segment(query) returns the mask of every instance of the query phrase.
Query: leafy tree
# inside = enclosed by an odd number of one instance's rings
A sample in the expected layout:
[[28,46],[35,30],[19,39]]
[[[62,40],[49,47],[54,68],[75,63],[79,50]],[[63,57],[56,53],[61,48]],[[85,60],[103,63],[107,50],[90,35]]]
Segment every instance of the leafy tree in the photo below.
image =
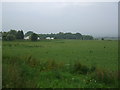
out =
[[26,33],[25,32],[25,36],[29,36],[33,34],[35,32],[29,31]]
[[6,40],[11,41],[16,39],[17,31],[13,30],[8,31],[10,32],[3,32],[2,35],[2,40]]
[[83,35],[79,33],[75,33],[75,34],[69,32],[67,33],[60,32],[56,34],[50,33],[52,34],[39,34],[39,36],[41,39],[45,39],[47,37],[54,37],[56,39],[74,39],[87,40],[93,40],[93,37],[89,35]]
[[6,40],[11,41],[16,39],[15,35],[9,34],[7,34],[6,39]]
[[93,37],[89,35],[83,35],[83,40],[93,40]]
[[18,31],[14,30],[11,29],[8,33],[15,36],[16,38],[17,33],[17,32]]
[[101,40],[104,40],[104,38],[101,38]]
[[8,32],[2,32],[2,40],[7,40],[7,37],[6,39]]
[[12,30],[12,29],[8,32],[7,33],[6,40],[10,41],[15,40],[17,35],[17,31],[16,30]]
[[9,41],[17,39],[24,39],[24,35],[22,29],[21,31],[11,30],[8,32],[3,32],[2,35],[2,40],[8,40]]
[[24,34],[22,30],[21,31],[21,39],[24,39]]
[[24,39],[24,35],[22,30],[20,31],[18,31],[16,37],[18,39]]
[[30,40],[33,41],[37,41],[38,35],[34,33],[30,36]]
[[76,35],[75,33],[76,39],[82,39],[82,35],[80,33],[76,33]]

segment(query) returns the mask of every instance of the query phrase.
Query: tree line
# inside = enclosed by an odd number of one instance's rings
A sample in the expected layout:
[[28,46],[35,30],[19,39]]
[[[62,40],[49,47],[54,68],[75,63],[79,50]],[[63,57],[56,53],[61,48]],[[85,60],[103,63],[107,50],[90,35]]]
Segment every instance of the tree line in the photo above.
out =
[[[93,40],[94,39],[93,36],[89,35],[83,35],[79,33],[69,33],[71,32],[67,33],[60,32],[55,34],[54,33],[48,34],[38,34],[38,37],[41,39],[46,39],[46,37],[54,37],[54,39],[74,39],[87,40]],[[25,35],[25,36],[29,36],[32,35],[33,32],[32,31],[28,31]]]
[[2,40],[10,41],[18,39],[22,40],[23,38],[24,40],[24,34],[22,30],[17,30],[19,31],[13,30],[11,30],[7,32],[2,32]]
[[7,32],[1,32],[2,34],[2,40],[8,41],[17,40],[22,40],[25,38],[23,37],[28,37],[29,35],[29,39],[32,41],[36,41],[38,38],[39,37],[41,39],[46,39],[48,37],[53,37],[55,39],[73,39],[88,40],[93,40],[94,39],[93,36],[89,35],[83,35],[80,33],[70,33],[72,32],[65,33],[61,32],[54,34],[55,33],[47,34],[37,34],[32,31],[28,31],[28,32],[24,34],[23,30],[17,30],[19,31],[15,30],[11,30]]

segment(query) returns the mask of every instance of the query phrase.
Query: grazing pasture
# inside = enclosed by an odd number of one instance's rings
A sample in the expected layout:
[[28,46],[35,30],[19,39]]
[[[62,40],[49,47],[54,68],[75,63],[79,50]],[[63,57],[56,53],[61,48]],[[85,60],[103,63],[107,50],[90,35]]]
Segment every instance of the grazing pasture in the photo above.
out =
[[102,40],[42,40],[33,42],[29,41],[3,41],[3,49],[2,51],[3,61],[2,67],[3,65],[3,87],[9,88],[10,87],[24,87],[45,88],[94,88],[113,87],[117,87],[118,71],[118,43],[115,39],[114,41],[106,40],[100,41]]

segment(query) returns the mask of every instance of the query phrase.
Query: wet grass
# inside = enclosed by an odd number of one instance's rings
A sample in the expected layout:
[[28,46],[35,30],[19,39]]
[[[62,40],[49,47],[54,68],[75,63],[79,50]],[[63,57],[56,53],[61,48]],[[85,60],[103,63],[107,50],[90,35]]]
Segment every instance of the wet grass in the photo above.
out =
[[117,41],[90,41],[70,40],[52,40],[48,41],[41,41],[35,42],[23,41],[17,42],[19,41],[11,42],[3,42],[3,87],[6,88],[10,88],[8,87],[14,88],[18,87],[25,88],[23,87],[32,88],[30,87],[37,88],[88,88],[104,88],[117,87],[118,73],[118,68],[117,70],[118,65],[117,60],[118,54],[117,49],[118,49],[117,45]]

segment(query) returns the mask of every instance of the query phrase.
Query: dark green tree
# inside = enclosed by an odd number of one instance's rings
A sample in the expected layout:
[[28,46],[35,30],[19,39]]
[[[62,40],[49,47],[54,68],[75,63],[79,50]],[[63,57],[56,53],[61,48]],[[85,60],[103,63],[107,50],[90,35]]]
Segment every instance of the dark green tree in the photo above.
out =
[[18,31],[16,37],[18,39],[24,39],[24,34],[22,30],[20,31]]
[[8,32],[3,32],[2,35],[2,40],[5,40],[10,41],[15,40],[17,35],[17,31],[15,30],[11,30]]
[[76,39],[82,39],[82,35],[80,33],[76,33],[76,35],[75,33]]
[[88,35],[81,35],[83,36],[83,40],[93,40],[94,38],[92,36]]
[[33,34],[35,32],[29,31],[26,33],[25,32],[25,36],[29,36]]
[[8,32],[2,32],[2,40],[7,40],[7,37],[6,39]]
[[101,38],[101,40],[104,40],[104,38]]
[[33,41],[37,41],[38,35],[34,33],[32,35],[31,33],[30,40]]
[[16,39],[15,35],[9,34],[7,34],[6,39],[8,41],[12,41]]
[[21,32],[21,39],[24,39],[24,34],[22,29]]
[[15,36],[16,38],[17,33],[17,32],[18,31],[14,30],[11,29],[8,33]]

